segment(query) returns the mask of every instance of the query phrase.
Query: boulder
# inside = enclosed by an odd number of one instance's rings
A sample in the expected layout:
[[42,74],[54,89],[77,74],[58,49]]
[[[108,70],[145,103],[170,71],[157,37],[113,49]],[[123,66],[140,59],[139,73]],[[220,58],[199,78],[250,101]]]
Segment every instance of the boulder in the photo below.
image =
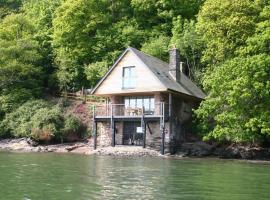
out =
[[210,156],[212,154],[214,147],[214,145],[211,145],[207,143],[200,141],[201,142],[189,143],[183,143],[180,148],[176,153],[182,156],[200,157]]

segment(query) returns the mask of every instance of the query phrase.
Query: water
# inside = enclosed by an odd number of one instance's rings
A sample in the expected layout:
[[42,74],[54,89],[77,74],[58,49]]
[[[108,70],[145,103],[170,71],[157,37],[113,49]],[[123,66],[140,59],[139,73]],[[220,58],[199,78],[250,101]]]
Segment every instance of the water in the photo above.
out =
[[236,161],[211,159],[190,159],[178,160],[155,158],[118,158],[95,156],[51,154],[0,153],[0,200],[61,200],[120,199],[192,199],[197,200],[201,199],[214,200],[222,199],[227,200],[235,199],[239,200],[270,199],[270,164],[264,163],[252,163]]

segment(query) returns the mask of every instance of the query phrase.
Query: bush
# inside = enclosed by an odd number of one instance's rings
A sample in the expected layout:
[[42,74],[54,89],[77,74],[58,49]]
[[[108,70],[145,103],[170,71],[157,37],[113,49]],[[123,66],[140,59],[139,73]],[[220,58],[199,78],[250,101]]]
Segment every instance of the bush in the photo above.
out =
[[65,116],[63,109],[58,105],[54,105],[46,101],[42,100],[30,100],[22,105],[16,110],[11,113],[5,115],[2,121],[0,117],[0,137],[30,137],[35,140],[41,142],[48,142],[52,140],[61,141],[63,142],[64,139],[69,139],[66,137],[71,136],[80,137],[80,131],[83,125],[80,119],[75,116],[71,114]]
[[57,106],[51,108],[48,107],[39,109],[33,117],[31,121],[32,128],[31,131],[31,137],[35,140],[40,141],[44,141],[48,142],[49,141],[53,138],[57,138],[55,139],[61,138],[61,130],[63,126],[63,121],[64,121],[61,109]]
[[[82,129],[83,125],[80,119],[75,116],[71,114],[69,114],[69,115],[65,117],[64,124],[64,126],[62,130],[61,131],[61,141],[62,143],[64,139],[69,141],[70,140],[74,140],[74,139],[74,135],[76,139],[75,140],[81,136],[80,131]],[[72,137],[73,139],[71,139]]]
[[9,91],[5,93],[0,96],[0,103],[2,112],[7,113],[8,113],[14,110],[20,106],[23,103],[32,98],[33,98],[31,91],[27,89],[22,88],[20,89],[14,89]]
[[2,134],[9,134],[16,137],[30,137],[32,124],[31,123],[31,119],[38,110],[42,108],[48,107],[52,106],[49,103],[43,100],[31,100],[25,103],[16,110],[6,115],[2,123]]
[[78,134],[80,127],[81,129],[82,124],[80,120],[81,119],[79,119],[73,115],[69,115],[65,118],[64,127],[62,131],[65,135],[70,134]]

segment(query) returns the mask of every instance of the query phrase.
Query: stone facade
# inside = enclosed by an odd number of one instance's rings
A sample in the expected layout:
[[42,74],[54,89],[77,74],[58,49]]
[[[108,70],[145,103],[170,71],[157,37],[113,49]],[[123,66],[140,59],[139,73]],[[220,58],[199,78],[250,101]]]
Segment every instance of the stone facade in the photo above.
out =
[[[191,119],[192,113],[192,108],[196,107],[196,103],[192,102],[190,99],[188,100],[184,97],[177,95],[171,94],[171,101],[170,100],[169,93],[159,93],[154,93],[155,103],[155,113],[160,113],[159,106],[161,102],[165,102],[165,128],[165,152],[174,152],[177,146],[181,143],[185,141],[185,136],[190,130]],[[160,151],[162,143],[162,136],[160,124],[160,120],[155,121],[148,121],[146,124],[146,146],[154,149]],[[110,122],[98,122],[98,141],[97,146],[112,146],[112,132]],[[115,122],[115,145],[123,145],[124,121]],[[123,97],[121,96],[111,96],[111,103],[123,103],[122,101]],[[171,102],[171,106],[169,103]]]
[[97,146],[100,147],[110,146],[112,142],[111,137],[112,139],[111,134],[111,130],[110,123],[106,122],[101,122],[103,123],[97,123]]

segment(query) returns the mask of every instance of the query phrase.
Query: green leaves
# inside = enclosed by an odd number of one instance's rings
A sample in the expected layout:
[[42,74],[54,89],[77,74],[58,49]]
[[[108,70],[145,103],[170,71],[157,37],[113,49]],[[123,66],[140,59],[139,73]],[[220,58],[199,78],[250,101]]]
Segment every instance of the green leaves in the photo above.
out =
[[87,79],[90,83],[93,88],[99,79],[100,80],[103,76],[104,76],[108,69],[108,63],[106,62],[95,62],[97,63],[93,63],[86,66],[85,69],[84,73],[86,74]]
[[270,79],[269,32],[270,28],[269,1],[221,1],[207,0],[199,13],[197,28],[201,35],[206,47],[203,53],[203,59],[208,65],[203,82],[204,89],[208,92],[208,96],[195,113],[200,121],[199,126],[204,134],[204,139],[208,140],[212,139],[220,141],[227,141],[241,143],[262,143],[270,140],[270,108],[269,104],[270,98]]
[[35,39],[34,33],[35,27],[30,23],[29,19],[22,14],[11,14],[4,19],[1,24],[0,29],[0,90],[0,96],[3,91],[6,93],[12,89],[21,88],[29,89],[34,90],[36,95],[41,86],[42,76],[43,75],[41,67],[39,65],[40,56],[39,51],[39,47],[38,43]]
[[160,35],[160,36],[156,38],[152,37],[148,41],[143,44],[141,49],[142,51],[151,55],[159,58],[163,60],[164,61],[168,61],[168,56],[169,44],[170,38],[166,36],[162,35]]
[[217,64],[235,56],[235,52],[245,44],[248,37],[254,33],[256,21],[259,15],[259,8],[254,1],[248,0],[237,1],[229,0],[207,0],[204,4],[199,13],[198,18],[197,29],[205,43],[206,47],[203,53],[202,61],[203,61],[209,64]]
[[[270,138],[269,126],[270,114],[270,108],[269,104],[270,96],[269,80],[270,74],[270,55],[265,54],[244,58],[236,58],[228,61],[211,72],[204,81],[205,88],[209,91],[209,95],[196,112],[197,116],[201,119],[203,124],[208,125],[207,130],[203,130],[207,133],[207,138],[212,138],[220,140],[228,140],[234,142],[258,142],[262,141],[264,137]],[[215,126],[210,126],[208,121],[212,118],[214,121]]]

